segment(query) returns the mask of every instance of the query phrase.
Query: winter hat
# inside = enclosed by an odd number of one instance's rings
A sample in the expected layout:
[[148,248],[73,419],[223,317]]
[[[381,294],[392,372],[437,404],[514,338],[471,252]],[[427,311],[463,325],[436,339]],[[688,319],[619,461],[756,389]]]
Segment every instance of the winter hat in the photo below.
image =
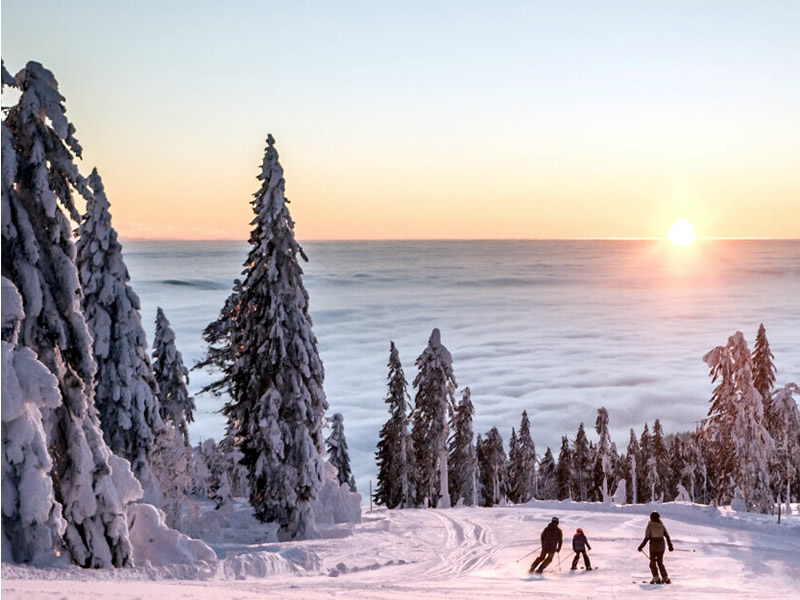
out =
[[557,525],[559,524],[559,520],[558,517],[553,517],[551,521],[553,524]]
[[653,511],[650,515],[650,520],[655,521],[659,521],[660,519],[660,515],[657,511]]
[[582,534],[584,533],[582,529],[583,528],[578,528],[575,533]]

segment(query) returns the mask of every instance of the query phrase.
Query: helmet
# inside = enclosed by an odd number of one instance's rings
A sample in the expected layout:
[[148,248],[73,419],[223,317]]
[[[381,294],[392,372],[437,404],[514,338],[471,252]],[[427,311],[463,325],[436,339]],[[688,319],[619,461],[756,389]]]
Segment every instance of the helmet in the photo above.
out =
[[553,517],[551,521],[553,524],[557,525],[559,524],[559,520],[558,517]]
[[576,532],[576,533],[581,534],[583,534],[584,533],[582,529],[583,528],[578,528]]
[[653,511],[650,515],[650,519],[653,521],[659,521],[660,519],[660,515],[657,511]]

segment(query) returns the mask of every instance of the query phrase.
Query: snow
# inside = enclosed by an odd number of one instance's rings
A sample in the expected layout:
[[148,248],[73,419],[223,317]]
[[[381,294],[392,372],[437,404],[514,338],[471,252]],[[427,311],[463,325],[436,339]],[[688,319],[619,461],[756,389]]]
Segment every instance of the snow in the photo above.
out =
[[127,514],[134,560],[135,564],[140,565],[146,562],[156,566],[178,563],[190,563],[202,561],[216,562],[216,554],[208,545],[199,540],[193,539],[167,526],[165,520],[165,514],[152,505],[146,504],[132,504],[127,507]]
[[[71,600],[80,598],[155,599],[196,598],[202,600],[256,599],[265,596],[285,599],[358,598],[458,598],[464,600],[507,597],[533,597],[618,599],[641,598],[645,593],[669,594],[670,599],[763,598],[767,589],[770,597],[797,598],[796,584],[800,579],[800,517],[790,517],[777,526],[774,517],[683,503],[617,506],[603,503],[533,502],[526,505],[488,508],[468,507],[449,509],[364,510],[362,523],[322,527],[323,539],[275,543],[275,527],[261,525],[253,520],[244,501],[225,517],[229,523],[222,542],[209,541],[219,559],[164,565],[137,563],[136,568],[87,570],[74,567],[42,569],[3,564],[2,591],[4,598],[56,597]],[[677,550],[665,556],[665,564],[674,583],[670,588],[640,584],[649,574],[647,559],[635,550],[643,536],[649,512],[656,508],[661,514]],[[557,514],[567,543],[559,557],[542,577],[530,578],[525,572],[533,557],[521,558],[537,547],[541,529]],[[580,526],[592,543],[591,559],[597,570],[569,572],[569,539]],[[138,525],[138,515],[132,529],[132,540]]]

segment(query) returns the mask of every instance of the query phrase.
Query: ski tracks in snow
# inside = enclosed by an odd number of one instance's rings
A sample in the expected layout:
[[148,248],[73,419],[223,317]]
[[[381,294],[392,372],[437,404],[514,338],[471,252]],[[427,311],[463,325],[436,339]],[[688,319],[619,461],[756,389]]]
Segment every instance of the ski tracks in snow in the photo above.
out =
[[499,549],[494,533],[487,527],[474,520],[461,515],[458,509],[447,511],[436,511],[432,513],[436,520],[442,524],[446,534],[445,548],[436,548],[437,556],[433,565],[428,567],[422,575],[430,581],[440,581],[469,573],[478,569],[492,559]]

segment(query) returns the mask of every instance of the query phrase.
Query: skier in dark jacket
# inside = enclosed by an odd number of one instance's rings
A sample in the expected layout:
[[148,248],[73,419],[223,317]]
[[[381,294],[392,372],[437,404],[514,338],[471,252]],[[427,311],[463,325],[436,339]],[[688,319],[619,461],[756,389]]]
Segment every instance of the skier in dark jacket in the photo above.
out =
[[652,574],[651,584],[671,583],[665,567],[663,563],[663,559],[665,548],[665,540],[670,552],[673,552],[673,546],[669,535],[664,525],[661,521],[659,513],[654,510],[650,516],[650,520],[647,526],[644,539],[637,549],[641,552],[646,544],[649,540],[650,569]]
[[528,572],[533,574],[533,572],[542,573],[545,568],[549,565],[556,553],[560,551],[563,541],[563,535],[561,530],[558,526],[560,520],[554,516],[550,523],[542,532],[541,537],[541,553],[532,564]]
[[586,550],[592,550],[582,529],[578,528],[575,535],[573,536],[572,545],[575,555],[572,563],[571,570],[576,570],[579,558],[582,554],[584,559],[585,569],[589,572],[592,568]]

